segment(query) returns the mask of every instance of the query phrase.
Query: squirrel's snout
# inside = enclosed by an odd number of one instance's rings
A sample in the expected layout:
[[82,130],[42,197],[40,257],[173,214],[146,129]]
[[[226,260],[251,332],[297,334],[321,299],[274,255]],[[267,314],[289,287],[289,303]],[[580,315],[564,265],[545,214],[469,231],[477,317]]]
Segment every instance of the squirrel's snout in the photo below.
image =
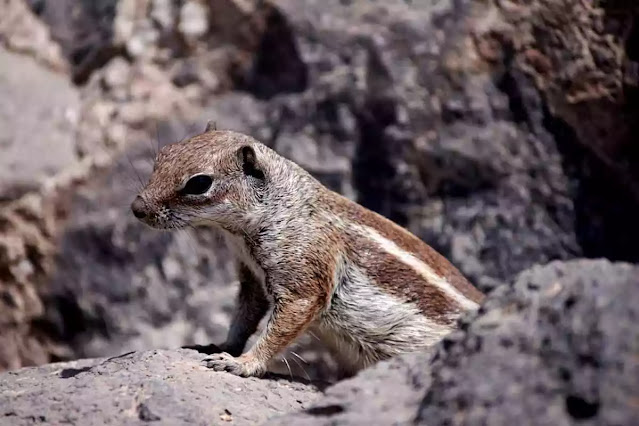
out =
[[143,197],[137,196],[131,205],[131,209],[133,213],[136,218],[141,219],[145,218],[147,215],[146,209],[147,210],[146,204],[142,198]]

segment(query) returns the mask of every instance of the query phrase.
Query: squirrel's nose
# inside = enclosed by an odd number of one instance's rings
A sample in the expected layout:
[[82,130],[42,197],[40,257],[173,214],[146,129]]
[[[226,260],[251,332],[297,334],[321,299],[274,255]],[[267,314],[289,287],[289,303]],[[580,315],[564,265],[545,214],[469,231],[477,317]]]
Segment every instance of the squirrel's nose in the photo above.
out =
[[146,205],[143,199],[139,196],[137,196],[131,205],[131,209],[135,217],[139,219],[142,219],[146,217]]

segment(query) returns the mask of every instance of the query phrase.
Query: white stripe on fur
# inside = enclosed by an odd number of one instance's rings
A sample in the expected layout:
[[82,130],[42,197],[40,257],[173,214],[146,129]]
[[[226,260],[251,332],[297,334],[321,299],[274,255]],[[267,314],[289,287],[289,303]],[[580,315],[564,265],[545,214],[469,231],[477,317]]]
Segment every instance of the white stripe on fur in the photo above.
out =
[[398,259],[415,270],[419,274],[427,280],[430,284],[435,286],[441,290],[464,309],[468,310],[477,308],[478,304],[466,297],[453,286],[443,277],[439,275],[428,265],[410,253],[397,246],[394,242],[386,238],[374,229],[368,226],[352,225],[362,233],[373,239],[384,251]]

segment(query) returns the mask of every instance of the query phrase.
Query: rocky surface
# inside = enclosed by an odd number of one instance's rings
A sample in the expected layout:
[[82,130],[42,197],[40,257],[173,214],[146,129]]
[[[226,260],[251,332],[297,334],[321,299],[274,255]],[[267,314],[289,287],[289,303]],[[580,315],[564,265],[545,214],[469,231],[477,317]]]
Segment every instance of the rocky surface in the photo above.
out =
[[[74,133],[79,113],[79,94],[65,76],[40,67],[29,58],[0,48],[0,97],[4,100],[0,106],[0,126],[3,130],[0,145],[3,154],[0,158],[0,200],[10,200],[15,199],[27,192],[37,190],[46,178],[58,174],[76,162]],[[48,96],[52,98],[46,102],[42,101]]]
[[[634,2],[616,1],[578,2],[562,0],[539,0],[530,2],[522,1],[496,2],[498,15],[503,23],[474,29],[473,35],[481,57],[505,71],[504,87],[509,96],[513,113],[534,130],[543,128],[552,136],[561,152],[564,171],[572,182],[571,196],[574,207],[574,231],[582,254],[587,257],[599,257],[636,262],[639,255],[632,242],[639,231],[633,220],[637,213],[638,185],[636,164],[639,160],[636,142],[637,129],[634,118],[639,110],[636,94],[639,83],[637,45],[639,10]],[[630,206],[620,207],[623,202],[631,199]]]
[[49,290],[48,283],[55,270],[56,247],[57,240],[68,216],[68,206],[73,190],[93,172],[96,163],[84,161],[52,178],[46,179],[37,193],[30,192],[13,201],[0,204],[0,369],[14,369],[26,365],[42,364],[58,358],[73,356],[70,347],[58,339],[57,335],[44,320],[46,309],[43,297]]
[[509,425],[521,423],[540,425],[631,425],[639,414],[636,396],[639,389],[638,375],[639,333],[635,324],[639,311],[639,268],[626,264],[594,260],[586,261],[553,262],[545,266],[534,267],[522,273],[512,287],[504,286],[492,292],[478,313],[464,318],[461,328],[438,345],[435,355],[417,354],[398,358],[381,364],[327,390],[326,395],[301,412],[273,419],[268,424],[325,425],[396,424],[461,425]]
[[0,16],[0,43],[13,51],[28,54],[47,67],[64,72],[68,72],[68,64],[63,55],[61,46],[52,40],[50,27],[36,17],[32,12],[27,2],[23,0],[4,0],[2,4],[2,16]]
[[277,377],[244,379],[225,373],[215,373],[205,368],[201,362],[202,356],[193,350],[157,351],[133,353],[107,359],[97,359],[60,363],[8,372],[0,375],[0,425],[65,424],[98,425],[110,424],[129,425],[151,423],[166,425],[206,425],[217,424],[250,425],[261,424],[271,417],[294,410],[303,409],[320,394],[314,386]]
[[626,264],[612,264],[606,261],[573,261],[565,263],[554,262],[544,266],[537,266],[521,274],[513,287],[503,287],[494,291],[478,316],[464,325],[463,330],[446,341],[432,365],[433,382],[420,407],[419,421],[451,419],[454,424],[511,424],[532,414],[536,424],[570,425],[575,423],[619,425],[632,423],[639,413],[636,397],[639,383],[635,379],[639,373],[639,332],[634,325],[638,312],[639,268]]
[[[425,392],[431,385],[431,361],[433,353],[417,353],[404,355],[382,362],[360,373],[355,377],[345,380],[327,389],[322,397],[311,403],[311,406],[297,412],[275,417],[266,423],[270,426],[293,424],[302,426],[311,425],[358,425],[362,424],[401,425],[412,424],[416,418],[416,413]],[[425,424],[441,424],[435,422]]]
[[92,359],[7,372],[0,375],[0,424],[12,425],[73,423],[78,424],[138,424],[149,420],[169,425],[192,424],[345,425],[377,424],[480,425],[510,425],[522,422],[539,425],[628,425],[638,417],[639,333],[635,323],[639,313],[639,268],[625,263],[613,263],[603,260],[580,260],[537,266],[523,272],[512,286],[504,286],[492,291],[478,312],[463,317],[460,330],[450,335],[430,353],[407,354],[381,363],[321,392],[314,386],[298,379],[291,381],[284,376],[243,379],[224,373],[215,373],[203,367],[201,354],[189,350],[130,353],[108,359]]
[[[69,201],[68,194],[75,184],[86,177],[91,169],[92,161],[79,161],[75,153],[75,132],[80,107],[79,92],[57,68],[38,53],[51,52],[50,43],[45,36],[31,38],[33,50],[13,39],[21,36],[9,30],[17,30],[16,24],[28,15],[16,13],[16,2],[9,2],[6,12],[17,20],[10,24],[0,17],[0,30],[6,30],[8,44],[15,50],[28,50],[50,67],[44,67],[29,57],[0,48],[0,127],[2,131],[0,138],[0,264],[0,369],[18,368],[23,365],[46,363],[58,356],[67,356],[71,353],[65,345],[54,343],[51,335],[37,324],[46,311],[41,299],[54,267],[57,233],[63,225]],[[30,28],[42,36],[42,27]]]

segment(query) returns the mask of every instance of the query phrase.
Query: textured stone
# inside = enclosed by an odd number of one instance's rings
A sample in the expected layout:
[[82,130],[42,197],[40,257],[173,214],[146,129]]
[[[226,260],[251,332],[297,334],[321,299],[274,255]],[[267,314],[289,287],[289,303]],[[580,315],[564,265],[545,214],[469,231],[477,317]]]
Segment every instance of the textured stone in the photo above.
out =
[[67,71],[69,67],[68,63],[64,57],[61,47],[53,41],[49,27],[38,19],[31,11],[26,0],[5,0],[2,4],[2,13],[0,17],[0,43],[10,50],[31,55],[43,64],[57,71]]
[[0,138],[0,253],[0,370],[48,362],[55,356],[70,355],[65,345],[52,342],[51,336],[41,330],[37,321],[45,314],[41,296],[46,290],[46,284],[53,269],[56,246],[55,238],[65,216],[66,195],[78,178],[87,172],[85,165],[79,163],[76,157],[74,136],[79,106],[79,95],[63,75],[55,73],[32,58],[0,49],[0,127],[2,131]]
[[131,353],[107,359],[91,359],[24,369],[0,375],[0,425],[64,424],[101,425],[112,423],[130,425],[152,422],[169,425],[201,425],[220,424],[253,425],[262,423],[271,417],[306,406],[320,394],[314,386],[275,377],[263,379],[244,379],[225,373],[215,373],[205,368],[201,362],[202,357],[193,351],[159,351]]
[[29,4],[32,10],[48,27],[52,38],[60,48],[69,68],[72,80],[76,83],[81,84],[86,82],[94,70],[100,68],[113,57],[121,52],[121,48],[113,43],[113,22],[119,0],[21,0]]
[[[637,47],[639,43],[639,8],[635,2],[614,1],[581,2],[569,0],[538,0],[529,2],[516,0],[507,2],[496,2],[496,9],[488,11],[483,21],[499,21],[499,25],[477,25],[472,33],[480,55],[497,68],[504,68],[511,81],[506,87],[514,106],[519,105],[528,123],[542,112],[544,118],[541,123],[553,136],[562,152],[565,170],[574,181],[575,231],[583,254],[588,257],[605,257],[618,260],[637,262],[639,254],[633,244],[639,234],[639,227],[634,225],[639,197],[639,169],[635,166],[639,161],[639,153],[636,142],[638,131],[635,118],[639,110],[638,94],[639,80]],[[527,92],[534,89],[540,93],[541,102],[539,106],[531,108]],[[489,46],[488,52],[499,52],[492,60],[484,55],[480,46]],[[586,147],[585,152],[575,147]]]
[[0,47],[0,98],[4,99],[0,105],[0,126],[3,130],[0,139],[0,200],[8,200],[16,198],[28,191],[37,189],[45,179],[55,175],[76,162],[74,134],[79,114],[79,96],[77,90],[71,86],[65,76],[45,68],[29,57],[9,52]]
[[595,260],[580,260],[536,266],[522,273],[513,286],[503,286],[491,292],[477,314],[465,316],[459,331],[452,334],[436,347],[435,355],[413,354],[382,363],[326,390],[326,394],[305,410],[272,419],[268,425],[359,425],[364,424],[485,425],[509,425],[521,423],[540,425],[631,425],[639,414],[636,396],[639,389],[638,375],[639,333],[635,324],[639,309],[639,268],[626,264]]
[[180,11],[180,19],[179,30],[187,40],[196,40],[201,37],[207,32],[208,28],[207,11],[202,2],[196,1],[187,1],[182,7]]
[[477,317],[463,326],[463,330],[444,342],[432,366],[432,384],[421,405],[419,421],[424,424],[478,424],[507,425],[515,423],[535,412],[534,423],[547,425],[596,424],[619,425],[632,423],[639,413],[635,396],[639,391],[637,355],[639,351],[639,331],[635,324],[639,309],[639,268],[626,264],[614,264],[601,260],[583,261],[553,262],[545,266],[536,266],[521,274],[513,287],[501,287],[493,292]]
[[13,201],[2,204],[0,210],[0,370],[13,369],[28,365],[40,364],[72,355],[68,343],[59,341],[42,321],[45,311],[43,296],[48,290],[47,284],[55,269],[56,239],[66,219],[69,194],[78,183],[90,175],[95,162],[85,161],[65,170],[43,184],[39,192],[30,192]]
[[327,389],[324,396],[307,409],[299,412],[272,418],[267,425],[281,425],[292,424],[301,426],[324,424],[355,425],[364,424],[397,425],[410,424],[415,417],[416,409],[423,397],[423,391],[430,386],[430,367],[431,353],[406,354],[381,363],[362,372],[355,377],[341,382]]

